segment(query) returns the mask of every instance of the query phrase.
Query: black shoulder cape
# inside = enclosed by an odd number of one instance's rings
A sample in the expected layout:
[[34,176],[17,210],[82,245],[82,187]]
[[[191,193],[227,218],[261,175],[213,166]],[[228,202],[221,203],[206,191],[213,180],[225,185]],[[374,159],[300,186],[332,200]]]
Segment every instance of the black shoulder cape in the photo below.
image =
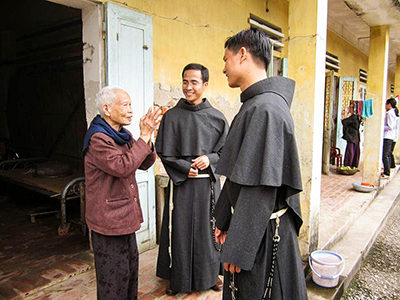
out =
[[[219,157],[213,164],[214,159],[210,158],[211,170],[214,172],[222,150],[228,130],[228,124],[223,114],[209,103],[207,99],[203,99],[203,103],[195,106],[190,104],[185,99],[181,99],[175,107],[167,111],[164,115],[157,134],[156,145],[157,152],[161,159],[172,157],[177,158],[191,158],[203,155],[214,154]],[[172,174],[173,170],[164,164],[169,175],[174,179]],[[188,174],[181,174],[186,176]]]
[[231,181],[238,184],[248,186],[268,186],[285,188],[285,192],[288,203],[301,218],[298,197],[290,197],[302,191],[301,175],[293,124],[290,108],[294,91],[295,81],[284,77],[271,77],[256,83],[245,90],[241,95],[242,106],[232,122],[220,160],[215,173],[224,175]]

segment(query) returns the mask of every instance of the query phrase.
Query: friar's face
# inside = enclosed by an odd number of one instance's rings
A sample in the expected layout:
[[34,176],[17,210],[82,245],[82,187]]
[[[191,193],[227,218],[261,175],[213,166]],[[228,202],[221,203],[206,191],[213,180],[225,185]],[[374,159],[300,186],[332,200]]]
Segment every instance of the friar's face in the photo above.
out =
[[183,75],[182,90],[184,94],[187,101],[193,105],[197,105],[201,103],[203,98],[203,94],[208,85],[208,82],[203,82],[201,72],[200,70],[186,70]]
[[225,54],[223,58],[225,65],[223,71],[223,72],[226,76],[228,81],[228,85],[232,88],[240,87],[240,81],[241,75],[239,70],[240,64],[240,56],[239,52],[235,54],[235,53],[227,48],[225,50]]

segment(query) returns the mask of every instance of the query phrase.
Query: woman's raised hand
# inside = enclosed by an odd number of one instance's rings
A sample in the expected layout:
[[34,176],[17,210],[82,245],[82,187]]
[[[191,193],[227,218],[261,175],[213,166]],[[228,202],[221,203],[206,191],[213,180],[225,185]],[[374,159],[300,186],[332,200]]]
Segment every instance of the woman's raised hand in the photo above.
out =
[[158,107],[150,107],[148,111],[140,120],[140,138],[142,138],[146,143],[150,144],[151,142],[151,136],[154,131],[159,124],[161,120],[161,116],[162,110]]

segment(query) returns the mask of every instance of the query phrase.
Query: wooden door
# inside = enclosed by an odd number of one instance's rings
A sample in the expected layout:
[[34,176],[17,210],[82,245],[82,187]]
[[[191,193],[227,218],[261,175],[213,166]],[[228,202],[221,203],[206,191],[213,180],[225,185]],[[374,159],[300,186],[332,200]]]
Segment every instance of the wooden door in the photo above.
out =
[[330,155],[331,139],[332,117],[332,109],[334,98],[333,100],[334,84],[334,71],[326,72],[325,85],[325,95],[324,112],[323,147],[323,153],[322,172],[327,175],[329,175],[330,163]]
[[[153,84],[152,21],[151,17],[111,3],[106,3],[106,79],[107,85],[119,86],[127,90],[132,100],[133,118],[131,125],[127,126],[127,130],[131,131],[136,140],[139,136],[139,120],[153,103]],[[155,212],[155,189],[154,166],[147,171],[137,170],[136,177],[139,189],[139,194],[144,220],[140,229],[137,233],[137,238],[139,251],[142,252],[154,246],[156,241]]]

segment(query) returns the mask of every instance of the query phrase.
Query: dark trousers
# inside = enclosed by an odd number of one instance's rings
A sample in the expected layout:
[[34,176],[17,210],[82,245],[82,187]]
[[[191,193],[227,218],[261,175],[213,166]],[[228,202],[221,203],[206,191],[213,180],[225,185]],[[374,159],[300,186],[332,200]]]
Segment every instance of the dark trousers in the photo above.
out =
[[344,166],[349,166],[358,168],[359,162],[360,154],[359,137],[357,137],[355,143],[347,142],[347,144],[345,152],[344,162]]
[[392,150],[393,140],[389,139],[384,139],[383,148],[383,161],[384,169],[383,173],[388,176],[390,176],[390,171]]
[[394,154],[393,154],[396,143],[396,142],[393,141],[391,149],[391,166],[389,167],[394,168],[396,167],[395,162]]
[[106,236],[92,231],[92,240],[95,263],[97,288],[97,299],[102,300],[136,300],[138,295],[138,252],[135,233],[127,235],[117,236]]

